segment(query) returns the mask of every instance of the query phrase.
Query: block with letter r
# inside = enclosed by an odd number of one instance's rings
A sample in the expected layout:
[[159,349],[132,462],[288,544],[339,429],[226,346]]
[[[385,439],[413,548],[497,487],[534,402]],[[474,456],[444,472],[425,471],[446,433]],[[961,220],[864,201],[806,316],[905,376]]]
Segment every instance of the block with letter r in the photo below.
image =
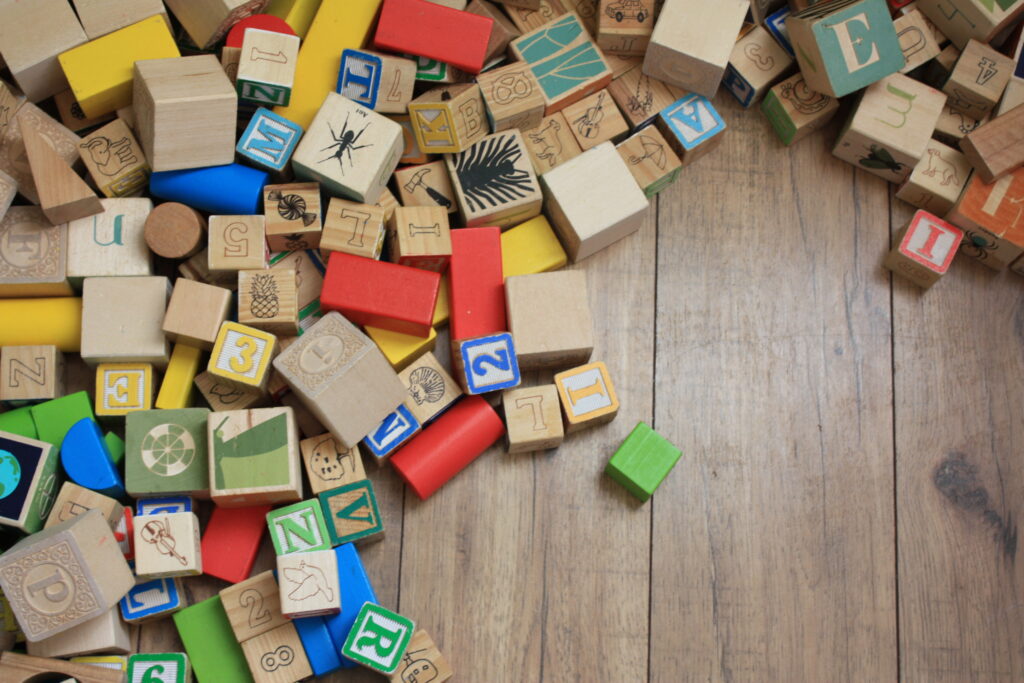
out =
[[415,627],[413,621],[374,603],[365,603],[359,613],[344,645],[341,650],[343,656],[377,672],[390,675],[397,669],[412,637]]
[[257,109],[236,146],[236,151],[252,164],[261,168],[272,171],[281,171],[287,166],[303,132],[303,127],[265,108]]

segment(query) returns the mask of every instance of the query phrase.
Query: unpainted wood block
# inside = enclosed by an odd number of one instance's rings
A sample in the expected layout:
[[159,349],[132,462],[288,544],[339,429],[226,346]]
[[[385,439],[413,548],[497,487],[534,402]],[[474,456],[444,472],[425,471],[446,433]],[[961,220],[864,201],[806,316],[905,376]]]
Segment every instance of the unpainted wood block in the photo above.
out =
[[797,73],[772,87],[766,95],[761,104],[761,111],[768,119],[783,144],[790,145],[805,137],[824,126],[838,112],[839,104],[837,99],[812,91],[807,85],[802,73]]
[[99,199],[102,209],[101,213],[71,221],[68,225],[67,275],[73,284],[80,287],[83,278],[105,276],[147,276],[152,274],[152,256],[145,239],[145,223],[154,205],[149,198]]
[[289,269],[266,269],[264,270],[243,270],[238,272],[238,320],[241,324],[282,336],[295,335],[299,330],[299,316],[296,271]]
[[64,394],[64,356],[54,345],[37,345],[35,346],[5,346],[0,349],[0,401],[12,406],[43,401],[56,398]]
[[211,271],[236,271],[266,268],[268,254],[265,236],[265,220],[263,216],[256,215],[244,216],[224,216],[214,215],[209,217],[208,230],[208,266]]
[[[186,205],[175,202],[165,202],[154,207],[147,217],[144,228],[146,244],[155,254],[171,259],[186,259],[200,253],[206,243],[207,221],[199,212]],[[205,269],[207,253],[203,252]],[[207,275],[204,280],[210,279],[207,268]]]
[[77,15],[89,39],[92,40],[116,30],[130,25],[154,15],[161,15],[170,27],[170,25],[163,2],[159,0],[72,0]]
[[42,129],[36,128],[31,117],[19,117],[23,143],[39,197],[39,203],[48,220],[55,225],[102,212],[102,206],[95,194],[54,149]]
[[64,51],[86,42],[87,36],[69,3],[65,0],[36,0],[32,2],[9,1],[0,4],[0,51],[18,86],[31,102],[37,102],[67,88],[67,82],[57,57]]
[[58,673],[71,677],[79,683],[122,683],[124,676],[123,672],[95,666],[91,664],[70,662],[65,660],[50,658],[37,657],[7,651],[0,653],[0,664],[6,677],[3,683],[23,683],[41,675]]
[[642,60],[632,59],[621,74],[615,76],[606,89],[616,103],[632,129],[638,129],[654,119],[657,113],[674,103],[683,95],[682,91],[642,72]]
[[901,10],[900,16],[894,18],[894,25],[906,65],[899,72],[906,74],[937,57],[942,51],[937,29],[933,29],[934,25],[914,6]]
[[319,248],[322,228],[320,188],[318,183],[294,183],[281,185],[267,185],[264,189],[264,202],[265,230],[268,247],[272,252],[305,250]]
[[62,485],[48,517],[44,528],[50,528],[94,509],[99,510],[113,531],[123,521],[125,508],[115,499],[92,490],[80,486],[70,481],[65,481]]
[[101,363],[150,363],[161,368],[168,364],[169,346],[162,329],[168,297],[168,282],[166,277],[133,277],[90,277],[83,280],[83,302],[81,356],[90,365]]
[[972,176],[956,204],[944,219],[965,231],[965,237],[961,246],[961,251],[977,259],[994,270],[1001,270],[1024,252],[1024,213],[1020,210],[1024,201],[1024,169],[1018,169],[989,185],[976,175]]
[[411,59],[365,50],[345,49],[341,57],[341,63],[336,91],[346,97],[376,112],[404,114],[409,103],[413,98],[417,67],[416,61]]
[[196,375],[194,382],[196,386],[213,411],[220,412],[231,410],[244,410],[258,406],[266,400],[265,393],[254,387],[245,387],[233,384],[207,371],[203,371]]
[[3,135],[0,141],[0,170],[12,177],[17,183],[19,193],[34,204],[39,204],[39,196],[27,157],[27,153],[21,131],[21,121],[27,121],[34,127],[42,132],[53,148],[67,164],[72,164],[79,158],[78,147],[81,139],[67,128],[30,102],[24,102],[13,112],[6,125],[0,125]]
[[189,344],[207,350],[212,350],[222,325],[229,315],[232,298],[230,290],[180,277],[175,283],[162,325],[163,331],[171,341]]
[[565,108],[562,112],[570,125],[570,129],[581,149],[586,150],[606,141],[619,141],[628,133],[629,127],[607,90],[601,90]]
[[471,0],[465,8],[466,12],[489,18],[493,21],[490,38],[488,42],[485,64],[489,64],[505,56],[508,44],[514,39],[520,36],[521,32],[502,10],[496,5],[486,0]]
[[636,133],[620,144],[616,148],[622,158],[626,163],[635,180],[649,199],[677,180],[683,165],[667,141],[654,125]]
[[300,448],[312,494],[316,495],[326,490],[365,479],[366,475],[358,445],[348,448],[342,447],[330,433],[303,439],[300,443]]
[[647,501],[671,470],[681,456],[681,451],[671,443],[644,423],[640,422],[626,438],[606,465],[605,473],[622,486],[640,501]]
[[442,273],[447,270],[452,250],[448,211],[443,206],[410,206],[397,208],[388,223],[390,260],[401,265]]
[[278,575],[280,579],[281,612],[290,619],[337,614],[341,609],[341,598],[336,555],[331,547],[327,549],[280,555],[276,559]]
[[506,277],[505,288],[509,329],[515,341],[519,366],[524,371],[571,367],[586,363],[592,354],[594,342],[585,271],[575,270]]
[[427,154],[456,153],[466,149],[488,134],[488,126],[481,88],[477,83],[470,84],[460,83],[432,89],[409,102],[408,111],[418,148]]
[[418,677],[437,683],[444,683],[450,680],[453,674],[451,667],[437,647],[430,636],[424,629],[416,629],[408,646],[391,678],[391,683],[408,683]]
[[506,424],[508,453],[523,453],[557,448],[565,438],[558,392],[554,384],[531,387],[521,387],[504,391],[502,397]]
[[10,176],[2,171],[0,171],[0,220],[3,220],[17,193],[17,182]]
[[27,643],[27,650],[32,656],[51,657],[70,657],[100,653],[115,653],[126,654],[132,651],[132,642],[127,624],[120,619],[119,609],[114,607],[97,617],[41,641]]
[[464,151],[446,157],[446,163],[465,227],[491,226],[510,227],[540,214],[543,198],[520,130],[512,129],[487,136]]
[[515,62],[481,73],[477,79],[486,108],[491,131],[496,132],[515,128],[525,131],[541,125],[545,109],[545,100],[539,83],[526,62]]
[[905,201],[914,206],[939,216],[946,215],[953,207],[967,183],[971,173],[971,165],[966,156],[957,150],[933,139],[928,141],[925,154],[917,164],[907,179],[897,190],[896,197]]
[[259,104],[287,106],[290,101],[300,43],[299,36],[248,27],[245,31],[235,81],[240,100]]
[[298,448],[298,438],[293,413],[289,407],[276,407],[211,413],[208,424],[211,497],[217,505],[225,507],[240,507],[298,501],[302,498],[302,484]]
[[986,0],[917,0],[916,5],[955,46],[962,49],[972,39],[987,43],[994,39],[1003,29],[1019,17],[1024,10],[1024,6],[1016,3],[1002,2],[991,3]]
[[402,204],[407,207],[417,206],[426,207],[439,206],[449,213],[457,212],[458,208],[447,169],[443,160],[437,160],[429,163],[401,168],[394,173],[395,182]]
[[1020,105],[1015,108],[986,123],[970,133],[961,142],[961,147],[967,159],[984,182],[992,183],[1024,164],[1024,105]]
[[151,409],[154,392],[154,381],[152,365],[145,363],[99,363],[96,372],[96,416],[103,417],[124,416],[131,412]]
[[972,39],[967,43],[942,89],[949,96],[948,105],[954,110],[976,119],[983,118],[993,110],[1001,98],[1016,65],[1013,60],[1001,54],[987,45]]
[[[32,534],[43,528],[44,521],[51,510],[58,483],[58,449],[48,442],[9,432],[0,432],[0,447],[9,454],[18,467],[21,482],[26,482],[27,486],[19,486],[6,497],[3,509],[0,513],[0,525]],[[26,420],[34,427],[34,415],[29,415]],[[9,418],[19,410],[3,414]],[[15,425],[5,425],[5,429],[16,429]]]
[[793,58],[772,36],[764,27],[756,26],[737,41],[731,52],[723,83],[724,87],[745,107],[751,107],[758,103],[769,89],[790,71],[795,63]]
[[232,26],[240,20],[263,11],[270,0],[167,0],[166,5],[182,25],[197,47],[204,49],[210,48],[222,38]]
[[290,683],[310,677],[313,673],[294,624],[287,623],[276,628],[244,641],[241,646],[255,683]]
[[926,211],[918,210],[907,225],[900,230],[896,236],[894,244],[885,261],[885,267],[909,280],[923,289],[928,289],[937,282],[948,270],[964,236],[963,231]]
[[610,376],[604,362],[598,361],[556,374],[553,380],[558,391],[561,402],[566,434],[609,422],[614,419],[619,407],[619,402]]
[[432,352],[426,352],[399,373],[399,378],[407,390],[407,396],[404,403],[414,417],[421,425],[425,425],[453,404],[463,393],[460,387],[443,367]]
[[143,191],[148,183],[150,170],[142,149],[127,124],[121,118],[115,118],[112,122],[84,137],[79,145],[81,156],[93,180],[102,193],[108,197],[121,197],[134,195]]
[[597,4],[596,31],[596,42],[601,49],[608,53],[631,56],[643,56],[647,49],[659,14],[659,5],[651,0],[641,0],[634,2],[624,2],[620,0],[600,0]]
[[374,259],[380,258],[384,244],[385,232],[385,211],[379,207],[332,197],[328,207],[320,244],[321,251],[337,251]]
[[277,582],[271,569],[221,590],[219,595],[237,641],[242,643],[289,623],[287,618],[282,614]]
[[540,126],[523,132],[523,141],[530,155],[531,161],[537,174],[541,175],[561,164],[579,155],[582,151],[562,112],[557,112],[544,118]]

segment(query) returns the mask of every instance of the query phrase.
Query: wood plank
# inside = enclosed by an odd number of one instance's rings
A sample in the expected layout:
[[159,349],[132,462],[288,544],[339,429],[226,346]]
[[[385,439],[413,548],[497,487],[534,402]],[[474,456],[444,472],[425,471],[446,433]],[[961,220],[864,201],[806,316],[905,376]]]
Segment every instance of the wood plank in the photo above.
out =
[[829,156],[823,148],[835,139],[836,126],[788,150],[781,148],[758,112],[744,112],[732,101],[722,105],[730,129],[720,149],[686,170],[680,182],[660,195],[656,396],[656,428],[684,451],[682,458],[653,498],[651,681],[777,681],[895,680],[897,671],[895,604],[889,282],[880,264],[888,248],[887,185]]
[[[896,454],[901,673],[903,680],[935,683],[969,681],[1018,681],[1024,678],[1024,620],[1018,596],[1024,593],[1024,564],[1017,564],[1017,524],[1024,509],[1024,465],[1019,454],[1024,432],[1024,419],[1019,408],[1024,398],[1024,299],[1021,277],[1006,271],[996,275],[977,260],[959,253],[945,279],[926,293],[897,277],[893,290]],[[910,209],[900,202],[894,209],[892,223],[894,232],[909,219]]]

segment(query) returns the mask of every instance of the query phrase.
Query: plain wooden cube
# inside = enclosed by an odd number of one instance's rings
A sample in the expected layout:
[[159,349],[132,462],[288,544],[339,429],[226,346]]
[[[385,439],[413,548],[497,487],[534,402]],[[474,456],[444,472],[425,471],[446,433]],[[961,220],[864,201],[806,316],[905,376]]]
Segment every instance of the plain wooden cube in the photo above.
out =
[[940,216],[947,214],[953,207],[966,185],[971,172],[971,164],[963,153],[931,138],[928,142],[925,154],[917,164],[907,179],[897,190],[896,196],[914,206]]
[[512,129],[487,136],[462,152],[445,158],[465,227],[491,226],[510,227],[540,214],[543,198],[520,131]]
[[292,157],[292,165],[297,177],[320,182],[330,194],[370,204],[377,201],[396,167],[405,147],[401,125],[334,92],[329,92]]
[[507,431],[508,453],[525,453],[556,448],[563,442],[564,435],[558,391],[554,384],[533,387],[521,387],[504,391],[502,397]]
[[811,90],[800,72],[771,87],[762,102],[761,109],[783,144],[790,145],[805,137],[824,126],[839,111],[839,103],[837,99]]
[[515,341],[520,370],[555,369],[581,365],[590,359],[594,343],[585,272],[576,270],[513,276],[506,279],[505,288],[509,329]]
[[629,132],[629,125],[623,117],[613,99],[605,88],[561,110],[570,125],[570,129],[581,149],[586,150],[606,141],[619,141]]
[[212,349],[223,322],[228,318],[232,301],[231,290],[183,278],[179,278],[175,283],[162,326],[163,331],[172,342],[188,344],[206,350]]
[[235,81],[240,100],[265,105],[288,106],[294,81],[300,38],[296,35],[253,28],[245,29]]
[[591,149],[541,176],[547,212],[570,259],[575,262],[594,254],[639,229],[648,201],[612,143],[608,142]]
[[116,363],[140,362],[149,363],[161,368],[167,365],[169,354],[169,346],[162,329],[168,298],[168,279],[162,277],[90,277],[83,280],[83,297],[81,358],[91,365],[107,362]]
[[219,41],[236,22],[249,16],[262,12],[270,0],[166,0],[166,5],[182,25],[194,43],[201,49],[209,48]]
[[26,2],[8,1],[0,3],[0,51],[18,86],[30,101],[38,102],[67,88],[67,82],[58,59],[59,54],[87,41],[87,36],[67,0],[33,0]]
[[276,558],[282,614],[291,619],[336,614],[341,610],[341,599],[336,555],[333,549],[326,549],[280,555]]
[[279,185],[267,185],[264,189],[264,211],[266,239],[271,252],[304,250],[317,248],[320,244],[322,226],[320,189],[318,183],[294,183]]
[[444,208],[447,213],[453,213],[459,210],[447,168],[443,159],[429,163],[401,168],[395,172],[394,177],[401,202],[405,206],[439,206]]
[[320,248],[325,251],[338,251],[379,260],[383,249],[385,234],[385,210],[379,207],[332,197],[329,204],[321,237]]
[[187,57],[137,61],[134,66],[134,87],[133,102],[136,118],[136,130],[153,172],[229,164],[234,161],[236,128],[237,95],[215,56],[207,54]]
[[54,345],[40,345],[38,346],[7,346],[0,348],[0,400],[10,405],[17,405],[52,399],[64,395],[64,356]]
[[410,206],[397,208],[389,222],[390,260],[399,264],[436,272],[445,273],[452,254],[451,238],[448,214],[445,208],[438,206]]
[[137,517],[134,524],[134,534],[135,572],[138,577],[149,579],[198,575],[202,573],[202,562],[199,520],[194,512],[177,512],[173,513],[156,513]]
[[894,245],[884,263],[885,267],[902,276],[924,289],[930,288],[934,284],[947,272],[964,236],[963,231],[926,211],[918,210],[906,226],[897,233]]
[[210,271],[238,271],[266,268],[268,254],[265,235],[265,218],[259,215],[243,215],[228,216],[214,215],[209,217],[208,226],[208,266]]
[[430,90],[410,102],[408,106],[409,116],[417,144],[422,151],[429,154],[446,153],[456,153],[466,149],[488,134],[488,126],[480,85],[474,83],[449,85]]
[[154,15],[161,14],[170,26],[162,0],[72,0],[79,19],[89,39],[91,40]]
[[50,658],[84,656],[103,652],[127,654],[132,651],[132,640],[129,627],[121,618],[120,608],[114,607],[99,616],[56,635],[34,643],[29,641],[26,648],[31,656]]
[[491,130],[495,132],[515,128],[522,130],[530,130],[540,125],[544,116],[545,105],[544,96],[536,77],[525,62],[515,62],[480,74],[477,79],[486,108]]
[[295,336],[299,330],[299,314],[296,271],[291,269],[239,270],[238,279],[238,323],[283,336]]
[[152,256],[145,240],[144,228],[146,219],[154,206],[149,198],[100,199],[103,213],[71,221],[68,225],[68,243],[67,274],[72,283],[79,287],[83,278],[101,276],[144,276],[152,274]]
[[976,119],[982,119],[991,112],[999,102],[1016,66],[1013,60],[1001,54],[987,45],[972,39],[966,45],[942,89],[949,96],[948,103],[953,110]]
[[533,166],[537,174],[541,175],[563,163],[579,155],[582,151],[562,112],[557,112],[542,119],[541,126],[523,132],[523,140],[529,152]]

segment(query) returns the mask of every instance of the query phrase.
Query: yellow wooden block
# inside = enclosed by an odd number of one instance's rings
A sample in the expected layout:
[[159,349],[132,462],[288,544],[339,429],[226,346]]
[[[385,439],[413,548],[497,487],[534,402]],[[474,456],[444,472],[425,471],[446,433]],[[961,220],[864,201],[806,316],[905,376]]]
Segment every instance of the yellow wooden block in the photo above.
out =
[[189,406],[193,383],[199,369],[202,352],[200,348],[177,342],[174,347],[157,397],[155,407],[159,409],[181,409]]
[[221,325],[207,369],[209,373],[235,385],[265,389],[269,377],[270,363],[276,351],[277,343],[275,335],[227,320]]
[[265,10],[265,13],[281,18],[291,27],[300,38],[305,38],[317,12],[321,5],[321,0],[272,0]]
[[545,272],[565,267],[567,260],[567,255],[552,228],[547,218],[543,216],[537,216],[501,234],[501,244],[503,271],[504,277]]
[[399,372],[425,353],[434,349],[436,344],[437,334],[436,330],[432,328],[428,337],[418,337],[367,326],[364,332],[374,341],[396,372]]
[[179,57],[180,53],[163,15],[155,15],[60,54],[59,60],[73,92],[83,112],[90,117],[97,117],[132,104],[133,64],[137,60]]
[[450,311],[449,300],[449,287],[447,274],[443,274],[440,283],[432,323],[435,328],[448,323]]
[[298,56],[295,79],[302,86],[295,89],[290,104],[286,107],[276,107],[274,112],[307,129],[328,94],[336,88],[339,66],[339,55],[345,48],[360,49],[368,37],[379,7],[382,0],[323,0],[303,42]]
[[82,298],[59,297],[52,298],[0,299],[0,347],[13,346],[52,345],[65,352],[78,352],[80,348],[82,323]]
[[95,412],[97,416],[122,416],[134,411],[151,409],[153,397],[153,378],[152,365],[148,363],[102,363],[97,366],[96,383],[96,408]]

